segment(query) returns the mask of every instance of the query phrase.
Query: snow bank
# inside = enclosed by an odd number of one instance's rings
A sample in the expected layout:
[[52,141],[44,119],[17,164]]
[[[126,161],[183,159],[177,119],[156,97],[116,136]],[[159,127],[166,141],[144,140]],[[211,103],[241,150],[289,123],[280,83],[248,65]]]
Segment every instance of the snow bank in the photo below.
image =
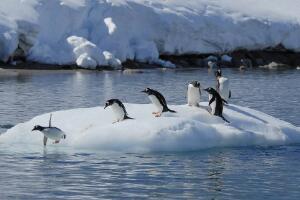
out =
[[[54,112],[52,124],[62,129],[67,135],[66,140],[62,140],[58,146],[67,146],[79,149],[84,148],[98,150],[107,150],[133,152],[142,151],[184,151],[197,150],[214,147],[225,147],[259,145],[278,145],[300,143],[300,128],[294,126],[288,123],[251,109],[234,105],[230,105],[225,108],[225,117],[232,123],[226,124],[221,118],[210,115],[205,108],[206,103],[202,103],[200,108],[190,107],[186,105],[170,106],[170,108],[175,110],[179,113],[165,113],[161,118],[156,118],[151,114],[154,108],[151,104],[125,104],[129,114],[134,120],[128,120],[113,124],[114,119],[111,110],[104,110],[103,107],[85,108],[63,111]],[[42,146],[42,134],[38,132],[30,132],[34,125],[48,125],[49,113],[38,116],[27,122],[19,124],[9,130],[0,136],[0,144],[17,144],[22,147],[28,145],[33,145],[39,148]],[[55,145],[50,142],[48,148],[53,148]]]
[[[28,60],[53,64],[76,64],[83,67],[93,68],[97,65],[109,65],[119,67],[120,63],[128,60],[126,59],[159,64],[169,67],[175,67],[171,63],[160,60],[158,55],[163,54],[212,53],[230,51],[242,48],[251,50],[272,47],[282,44],[285,48],[296,51],[300,51],[300,13],[298,9],[300,5],[300,1],[292,0],[245,0],[241,1],[231,0],[191,0],[187,1],[177,0],[167,1],[153,0],[52,0],[1,0],[0,5],[0,59],[6,61],[21,42],[20,47]],[[76,38],[83,42],[75,46],[69,38]]]
[[17,34],[15,30],[16,29],[16,25],[13,20],[8,20],[4,17],[2,15],[0,11],[0,56],[1,60],[6,61],[7,61],[9,57],[14,51],[17,47]]

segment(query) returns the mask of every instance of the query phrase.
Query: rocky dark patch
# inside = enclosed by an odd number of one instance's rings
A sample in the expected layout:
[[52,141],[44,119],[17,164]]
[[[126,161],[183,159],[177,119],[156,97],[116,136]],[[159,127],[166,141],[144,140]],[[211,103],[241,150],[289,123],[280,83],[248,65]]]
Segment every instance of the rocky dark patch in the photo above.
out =
[[[174,64],[179,68],[208,68],[208,61],[211,61],[222,67],[227,67],[244,69],[253,67],[274,68],[285,68],[294,67],[296,68],[300,66],[300,52],[294,52],[286,49],[279,44],[276,48],[268,48],[261,50],[251,50],[251,51],[242,49],[222,54],[196,54],[174,55],[161,55],[160,59],[172,62]],[[0,63],[0,67],[6,69],[34,69],[57,70],[61,69],[66,70],[83,69],[74,64],[72,65],[61,65],[45,64],[27,61],[25,58],[19,58],[15,60],[11,60],[6,63]],[[128,60],[124,62],[123,61],[121,70],[132,69],[144,69],[163,68],[159,64],[145,63],[140,62],[136,61]],[[114,70],[114,68],[107,66],[101,66],[95,70]],[[227,55],[232,58],[231,61],[226,60],[222,59],[222,55]]]

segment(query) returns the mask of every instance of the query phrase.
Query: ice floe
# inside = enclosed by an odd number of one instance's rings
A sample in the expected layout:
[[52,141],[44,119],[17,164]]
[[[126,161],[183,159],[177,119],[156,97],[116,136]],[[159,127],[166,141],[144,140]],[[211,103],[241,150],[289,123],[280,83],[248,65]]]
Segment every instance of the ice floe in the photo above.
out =
[[[80,149],[85,149],[117,151],[135,152],[152,151],[191,151],[217,147],[233,147],[263,145],[283,145],[300,143],[300,128],[289,123],[252,109],[230,104],[224,108],[224,115],[231,123],[225,123],[221,118],[210,115],[206,109],[207,102],[203,102],[200,107],[192,107],[185,105],[171,105],[170,108],[176,110],[178,113],[164,113],[161,117],[157,118],[152,115],[154,108],[152,104],[125,104],[128,113],[135,120],[127,120],[113,124],[114,116],[110,109],[103,110],[103,107],[83,108],[53,112],[52,125],[60,128],[66,133],[67,138],[57,145],[50,142],[47,148],[54,148],[58,146],[65,146]],[[50,114],[48,113],[36,117],[27,122],[18,124],[0,136],[0,144],[14,144],[23,146],[30,145],[35,145],[40,148],[42,145],[43,137],[42,133],[31,131],[34,125],[38,125],[47,126]]]

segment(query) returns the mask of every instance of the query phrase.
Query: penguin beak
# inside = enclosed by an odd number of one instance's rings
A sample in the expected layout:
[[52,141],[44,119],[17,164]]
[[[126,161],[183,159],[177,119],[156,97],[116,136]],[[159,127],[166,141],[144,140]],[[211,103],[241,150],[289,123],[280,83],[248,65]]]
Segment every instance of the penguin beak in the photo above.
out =
[[144,90],[140,92],[146,93],[146,90]]
[[207,88],[203,90],[207,91],[205,92],[208,92],[208,88]]
[[106,104],[105,103],[104,109],[106,109],[108,105]]

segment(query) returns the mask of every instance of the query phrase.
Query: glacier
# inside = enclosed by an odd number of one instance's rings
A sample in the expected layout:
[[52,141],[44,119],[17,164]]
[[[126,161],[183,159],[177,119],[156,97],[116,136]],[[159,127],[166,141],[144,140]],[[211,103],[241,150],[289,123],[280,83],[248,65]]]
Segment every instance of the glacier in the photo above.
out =
[[300,51],[300,15],[299,11],[300,1],[296,0],[246,0],[240,1],[230,0],[142,0],[12,0],[0,0],[0,60],[7,63],[13,56],[22,55],[29,61],[47,64],[62,65],[71,65],[75,64],[81,67],[94,69],[98,66],[111,66],[118,69],[125,60],[132,60],[140,62],[158,64],[168,67],[176,67],[173,63],[160,59],[160,55],[173,55],[219,53],[229,52],[239,49],[255,50],[282,45],[287,49],[298,52]]
[[[127,120],[112,124],[114,116],[110,108],[104,110],[102,106],[87,108],[80,108],[69,110],[64,110],[53,112],[52,125],[61,129],[66,133],[67,137],[58,144],[53,144],[49,141],[47,148],[73,148],[79,150],[106,151],[129,152],[170,152],[197,151],[210,148],[231,147],[284,145],[300,144],[300,128],[289,123],[252,109],[231,104],[224,107],[224,115],[231,123],[226,123],[220,118],[216,116],[212,116],[207,110],[208,102],[202,102],[200,107],[191,107],[187,105],[170,105],[170,108],[176,110],[178,113],[163,113],[162,117],[154,117],[151,112],[156,108],[151,104],[124,104],[129,114],[135,120]],[[41,132],[31,131],[35,125],[48,126],[50,112],[36,117],[26,122],[18,124],[4,133],[0,135],[0,145],[5,145],[14,146],[20,148],[39,149],[43,147],[43,136]]]

